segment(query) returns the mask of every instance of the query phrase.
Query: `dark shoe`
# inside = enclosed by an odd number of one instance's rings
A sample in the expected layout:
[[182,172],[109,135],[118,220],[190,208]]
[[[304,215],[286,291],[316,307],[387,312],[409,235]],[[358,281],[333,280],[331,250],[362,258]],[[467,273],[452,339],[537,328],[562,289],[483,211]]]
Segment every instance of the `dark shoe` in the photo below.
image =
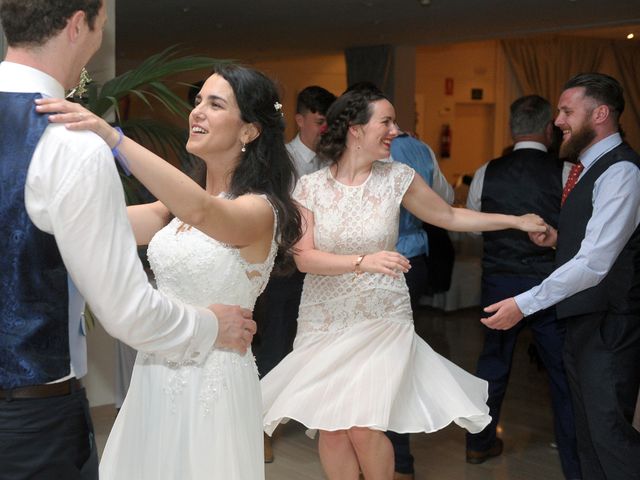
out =
[[503,451],[503,442],[500,438],[496,438],[490,448],[486,450],[482,451],[478,451],[467,449],[466,452],[466,462],[472,464],[480,464],[484,462],[489,458],[501,455]]
[[272,448],[271,437],[269,437],[265,432],[264,437],[264,462],[267,463],[271,463],[274,461],[274,457]]
[[394,476],[393,479],[396,480],[415,480],[415,477],[413,473],[404,473],[394,472]]

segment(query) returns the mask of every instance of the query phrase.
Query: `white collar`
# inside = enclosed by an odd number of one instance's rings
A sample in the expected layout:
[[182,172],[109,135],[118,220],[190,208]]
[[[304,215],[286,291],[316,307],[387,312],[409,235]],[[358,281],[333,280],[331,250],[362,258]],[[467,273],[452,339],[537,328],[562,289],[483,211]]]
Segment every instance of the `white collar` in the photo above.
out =
[[299,134],[290,142],[293,149],[297,151],[301,159],[307,163],[311,163],[316,156],[316,152],[307,147],[302,141]]
[[6,61],[0,62],[0,91],[10,92],[31,93],[41,93],[47,96],[59,98],[64,98],[65,91],[62,85],[55,79],[49,75],[37,69],[24,65]]
[[514,151],[522,149],[534,149],[546,152],[548,151],[547,147],[543,144],[539,142],[533,141],[519,141],[521,142],[516,142],[513,148]]

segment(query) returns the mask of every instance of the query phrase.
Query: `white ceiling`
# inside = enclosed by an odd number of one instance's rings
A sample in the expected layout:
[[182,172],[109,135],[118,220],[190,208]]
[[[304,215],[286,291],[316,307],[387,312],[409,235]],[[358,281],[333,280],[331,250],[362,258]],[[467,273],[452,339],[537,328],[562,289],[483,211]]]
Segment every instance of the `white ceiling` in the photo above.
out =
[[[128,59],[143,58],[170,45],[180,43],[195,53],[241,57],[246,60],[290,54],[316,52],[335,52],[351,46],[387,44],[416,45],[494,38],[502,38],[552,32],[570,32],[577,29],[600,27],[609,32],[609,27],[635,25],[636,37],[640,37],[640,0],[249,0],[116,0],[117,55]],[[423,7],[420,1],[431,4]]]

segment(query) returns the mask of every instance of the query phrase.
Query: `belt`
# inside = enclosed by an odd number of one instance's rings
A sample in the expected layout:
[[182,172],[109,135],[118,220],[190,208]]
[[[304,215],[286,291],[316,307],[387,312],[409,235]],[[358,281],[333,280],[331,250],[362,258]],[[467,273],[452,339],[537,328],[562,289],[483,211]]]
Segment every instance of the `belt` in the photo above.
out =
[[82,388],[81,382],[76,377],[62,382],[21,387],[13,389],[0,390],[0,398],[9,401],[16,399],[28,399],[64,396],[68,395]]

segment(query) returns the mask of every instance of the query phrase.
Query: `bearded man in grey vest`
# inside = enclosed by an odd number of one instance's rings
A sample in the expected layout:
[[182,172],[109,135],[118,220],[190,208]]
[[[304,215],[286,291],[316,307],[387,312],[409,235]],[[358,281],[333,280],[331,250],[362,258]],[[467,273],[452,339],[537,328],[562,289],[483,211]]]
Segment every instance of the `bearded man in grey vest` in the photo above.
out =
[[139,258],[125,208],[123,192],[112,155],[106,144],[93,133],[67,131],[63,125],[49,125],[47,117],[36,113],[35,99],[45,96],[60,97],[78,82],[82,68],[100,46],[107,17],[104,0],[1,0],[0,16],[9,47],[5,61],[0,64],[0,287],[3,296],[0,302],[0,478],[16,480],[37,479],[98,479],[97,456],[85,392],[79,380],[86,372],[86,351],[82,315],[85,297],[107,331],[140,351],[162,352],[174,361],[198,362],[215,346],[246,352],[256,328],[250,312],[235,306],[214,305],[205,310],[176,303],[158,293],[148,283]]
[[555,123],[564,133],[559,155],[575,163],[563,192],[561,212],[557,231],[550,227],[546,233],[530,235],[537,245],[556,247],[556,269],[539,285],[521,294],[489,306],[485,310],[495,315],[481,321],[491,328],[509,329],[527,315],[556,304],[557,317],[566,320],[567,330],[564,351],[564,361],[573,401],[580,462],[584,478],[591,480],[611,479],[628,480],[640,478],[640,433],[632,427],[632,422],[640,381],[640,228],[640,157],[621,139],[619,121],[625,106],[622,87],[613,77],[597,73],[578,74],[566,83],[558,104],[558,113]]

